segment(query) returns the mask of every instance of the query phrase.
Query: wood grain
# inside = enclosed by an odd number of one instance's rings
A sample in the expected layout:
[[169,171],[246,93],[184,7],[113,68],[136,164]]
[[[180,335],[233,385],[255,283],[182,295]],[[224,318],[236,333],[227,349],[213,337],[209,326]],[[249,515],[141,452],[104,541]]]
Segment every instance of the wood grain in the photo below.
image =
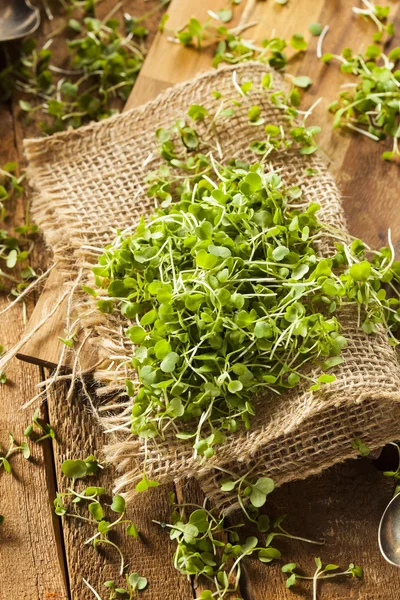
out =
[[[149,583],[148,589],[139,596],[145,600],[159,600],[179,598],[188,600],[193,597],[191,583],[173,568],[172,557],[173,552],[168,536],[153,520],[168,520],[171,510],[168,494],[174,488],[163,486],[143,495],[128,511],[127,517],[133,520],[140,532],[140,540],[126,536],[123,526],[109,537],[118,543],[127,561],[128,568],[127,572],[137,572],[148,579]],[[66,459],[84,458],[92,453],[101,460],[101,449],[106,441],[99,425],[92,413],[83,394],[75,394],[69,403],[64,402],[68,387],[61,382],[49,395],[49,413],[50,421],[57,432],[58,442],[54,444],[54,453],[58,486],[59,490],[65,490],[71,483],[61,473],[61,464]],[[65,518],[62,523],[66,558],[71,596],[71,600],[92,600],[93,596],[83,582],[83,577],[102,595],[105,591],[103,582],[112,579],[122,587],[125,581],[118,573],[120,564],[118,556],[114,550],[97,552],[91,545],[85,545],[85,541],[95,533],[96,529],[72,518]],[[110,504],[113,481],[115,474],[109,469],[104,469],[98,477],[85,481],[86,485],[99,485],[106,488],[108,494],[107,503]]]
[[[0,599],[19,598],[23,600],[47,599],[68,600],[59,526],[53,522],[50,500],[54,493],[54,482],[51,478],[52,462],[50,446],[45,444],[32,444],[32,457],[28,462],[20,454],[11,457],[12,475],[0,468],[0,513],[6,518],[0,530]],[[14,362],[7,370],[7,383],[0,386],[0,442],[5,449],[9,446],[8,432],[12,432],[17,442],[23,441],[23,433],[34,410],[19,411],[22,402],[37,394],[36,385],[40,380],[39,369],[27,365],[21,374],[20,364]],[[13,116],[8,108],[0,107],[0,165],[18,159],[17,149],[15,145]],[[2,316],[1,343],[6,348],[12,346],[23,333],[22,307],[18,305]],[[20,197],[9,207],[12,217],[6,222],[9,227],[22,225],[25,212],[24,198]],[[7,306],[8,300],[3,294],[0,298],[0,311]],[[31,302],[27,308],[29,313],[33,307]]]

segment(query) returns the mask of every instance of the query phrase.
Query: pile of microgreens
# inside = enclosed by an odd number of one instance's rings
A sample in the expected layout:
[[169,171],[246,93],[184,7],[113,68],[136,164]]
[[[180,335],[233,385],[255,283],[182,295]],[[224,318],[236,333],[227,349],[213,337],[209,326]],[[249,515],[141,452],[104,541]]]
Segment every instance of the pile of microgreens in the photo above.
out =
[[387,56],[377,43],[368,46],[364,55],[360,54],[354,55],[350,48],[345,48],[341,55],[325,54],[321,57],[324,62],[329,62],[333,59],[339,60],[341,72],[350,73],[357,77],[357,83],[351,84],[339,93],[338,99],[329,104],[329,110],[335,113],[333,126],[347,128],[362,134],[375,141],[379,141],[388,138],[392,139],[392,149],[383,153],[382,158],[386,160],[398,159],[400,155],[398,143],[400,135],[400,71],[394,68],[400,56],[400,47],[394,48]]
[[[133,234],[122,234],[106,250],[93,270],[100,290],[87,290],[98,297],[97,306],[103,312],[119,311],[127,320],[126,334],[135,346],[132,362],[138,373],[138,381],[127,381],[127,393],[134,398],[130,425],[133,433],[147,440],[171,432],[179,439],[191,440],[195,455],[207,460],[214,455],[216,445],[223,443],[228,432],[235,433],[242,422],[247,429],[255,412],[254,397],[265,392],[278,394],[301,383],[314,391],[335,380],[335,375],[324,372],[342,363],[341,351],[346,343],[335,314],[344,306],[354,305],[358,312],[358,324],[367,333],[375,333],[377,324],[384,324],[393,344],[398,343],[393,335],[399,323],[399,297],[393,282],[399,282],[400,264],[394,262],[393,246],[373,252],[358,239],[346,244],[341,233],[321,223],[317,218],[318,204],[306,205],[299,187],[286,188],[278,172],[266,164],[266,158],[289,143],[303,152],[311,145],[309,139],[293,136],[291,106],[289,110],[289,129],[266,122],[260,106],[250,108],[249,121],[264,132],[266,145],[260,162],[250,165],[235,159],[223,165],[214,158],[212,145],[217,138],[203,142],[198,128],[216,127],[217,120],[230,118],[240,100],[227,101],[217,91],[214,95],[221,103],[214,114],[201,105],[192,105],[187,112],[194,125],[180,118],[170,130],[157,130],[161,154],[167,163],[149,177],[149,193],[160,205],[148,219],[143,218]],[[334,250],[323,258],[317,251],[322,238],[331,239]],[[251,101],[252,82],[245,82],[246,92],[237,85],[242,96]],[[315,374],[309,367],[319,365],[323,372]]]
[[6,82],[5,91],[11,91],[11,81],[17,90],[24,93],[25,97],[20,102],[21,109],[30,115],[39,111],[51,117],[40,124],[44,132],[51,133],[71,127],[76,128],[91,120],[100,120],[118,112],[117,107],[112,106],[114,99],[127,100],[144,60],[144,48],[142,40],[148,31],[139,25],[138,21],[126,14],[125,19],[125,36],[119,33],[120,22],[112,17],[104,22],[92,17],[85,17],[82,23],[72,18],[68,23],[68,31],[71,38],[67,42],[69,56],[66,68],[59,68],[52,65],[52,54],[50,41],[42,49],[37,49],[35,39],[29,39],[23,44],[20,59],[3,73]]
[[[101,21],[93,16],[95,1],[63,1],[62,4],[67,13],[64,23],[50,35],[43,47],[37,49],[36,38],[29,38],[21,45],[19,58],[11,62],[0,72],[0,99],[8,99],[15,88],[24,95],[19,106],[31,117],[37,112],[45,116],[39,127],[46,133],[51,133],[71,127],[76,128],[89,121],[103,119],[118,112],[122,102],[127,100],[143,63],[146,49],[144,41],[148,31],[143,22],[170,1],[162,0],[157,6],[138,18],[125,14],[123,26],[113,15],[119,4]],[[67,64],[61,67],[54,64],[51,47],[55,36],[67,32],[66,48],[68,55]],[[48,6],[46,12],[49,19],[53,18]],[[78,15],[71,9],[79,9]]]

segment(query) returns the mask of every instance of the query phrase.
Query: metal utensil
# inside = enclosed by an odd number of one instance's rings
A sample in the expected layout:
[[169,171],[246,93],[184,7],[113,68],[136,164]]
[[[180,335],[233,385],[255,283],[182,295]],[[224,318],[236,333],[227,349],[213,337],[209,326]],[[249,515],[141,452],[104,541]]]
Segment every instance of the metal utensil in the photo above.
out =
[[395,566],[400,567],[400,492],[390,501],[383,514],[379,525],[378,534],[378,541],[380,550],[386,561]]
[[38,27],[40,23],[40,13],[38,9],[30,4],[29,0],[0,0],[0,41],[8,41],[23,37],[34,32]]

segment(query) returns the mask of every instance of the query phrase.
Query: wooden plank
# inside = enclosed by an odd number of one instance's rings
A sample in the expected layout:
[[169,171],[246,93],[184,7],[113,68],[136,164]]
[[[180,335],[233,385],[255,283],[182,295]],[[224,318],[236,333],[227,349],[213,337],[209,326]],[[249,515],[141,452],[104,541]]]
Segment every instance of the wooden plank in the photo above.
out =
[[[6,518],[0,532],[0,562],[1,598],[21,598],[46,600],[53,598],[64,600],[68,598],[59,525],[53,519],[50,499],[54,493],[54,483],[51,478],[52,468],[51,450],[49,443],[37,444],[31,443],[32,456],[28,462],[20,455],[13,456],[10,461],[14,473],[8,475],[2,468],[0,472],[0,513]],[[0,442],[5,449],[9,444],[8,433],[12,432],[17,442],[23,441],[23,433],[30,420],[33,409],[20,411],[21,404],[37,394],[36,385],[40,380],[39,370],[28,365],[22,372],[18,363],[12,363],[7,370],[8,383],[0,386]],[[19,159],[14,137],[14,123],[9,109],[3,105],[0,109],[0,165]],[[23,334],[22,306],[18,305],[2,316],[1,343],[6,348],[12,346]],[[25,211],[24,200],[21,196],[10,208],[13,216],[7,221],[10,227],[23,225]],[[8,298],[0,295],[0,311],[8,305]],[[29,315],[33,307],[30,301],[27,307]],[[45,412],[42,406],[43,417]]]
[[[127,517],[134,521],[141,535],[140,541],[125,535],[123,526],[112,538],[120,546],[128,565],[127,573],[136,572],[148,579],[148,589],[140,593],[142,600],[156,600],[175,599],[189,600],[193,597],[191,583],[174,569],[172,558],[173,551],[168,536],[152,519],[160,521],[169,519],[171,508],[168,497],[169,492],[173,490],[173,486],[163,486],[146,493],[128,508]],[[101,460],[101,451],[106,439],[83,394],[75,394],[67,404],[65,400],[68,386],[62,383],[49,393],[49,416],[59,440],[54,449],[58,489],[65,490],[71,483],[61,474],[61,463],[68,458],[85,458],[92,453]],[[106,598],[103,582],[111,579],[123,587],[124,579],[118,574],[120,563],[116,551],[96,552],[91,545],[84,545],[85,541],[96,532],[94,528],[71,518],[64,518],[62,523],[69,582],[71,593],[71,600],[93,600],[93,595],[83,582],[84,577],[98,592],[102,598]],[[105,469],[97,479],[92,478],[86,481],[86,485],[98,485],[106,488],[106,492],[111,492],[115,475],[111,469]]]

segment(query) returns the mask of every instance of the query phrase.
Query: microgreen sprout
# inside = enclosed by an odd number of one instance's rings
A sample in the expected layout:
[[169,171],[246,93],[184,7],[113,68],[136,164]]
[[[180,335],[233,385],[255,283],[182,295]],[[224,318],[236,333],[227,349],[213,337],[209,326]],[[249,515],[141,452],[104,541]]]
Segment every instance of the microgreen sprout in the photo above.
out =
[[364,457],[368,456],[371,452],[369,447],[359,438],[355,438],[352,442],[352,446],[355,450],[359,451],[360,455]]
[[329,564],[323,565],[320,558],[315,558],[316,569],[314,574],[312,577],[300,575],[294,571],[297,567],[296,563],[290,563],[283,565],[282,572],[290,576],[286,581],[286,587],[289,588],[296,584],[297,580],[308,580],[312,581],[313,589],[313,600],[317,600],[317,588],[319,580],[331,579],[336,577],[349,576],[360,578],[363,576],[363,572],[362,568],[351,563],[346,570],[338,571],[341,568],[335,564]]
[[374,35],[374,41],[381,41],[384,32],[391,36],[394,35],[394,23],[392,22],[387,23],[390,12],[390,6],[384,6],[372,3],[370,0],[361,0],[365,8],[357,7],[353,7],[353,13],[361,16],[372,21],[376,26],[378,30],[377,34]]
[[39,416],[39,408],[34,413],[32,418],[32,422],[28,425],[24,432],[25,437],[31,438],[33,434],[37,433],[40,435],[34,441],[38,443],[43,441],[46,439],[55,439],[55,433],[53,428],[49,424],[44,422]]
[[[75,488],[75,482],[88,476],[96,474],[101,466],[95,457],[91,455],[85,459],[67,460],[62,463],[62,471],[64,475],[72,480],[72,486],[62,493],[57,492],[54,502],[55,513],[59,516],[77,519],[92,525],[95,533],[90,538],[86,540],[85,544],[91,543],[95,549],[103,545],[112,547],[118,554],[120,561],[120,574],[124,574],[125,564],[124,556],[118,544],[110,539],[110,532],[117,526],[124,525],[127,536],[139,538],[139,533],[134,523],[126,518],[126,506],[125,499],[119,494],[113,495],[111,504],[107,505],[103,499],[106,493],[105,488],[91,485],[78,491]],[[107,511],[119,515],[115,520],[108,520]],[[129,590],[133,589],[133,578]]]
[[11,474],[12,472],[12,468],[10,463],[10,459],[12,455],[17,453],[21,453],[24,458],[28,460],[30,457],[30,450],[29,445],[25,442],[23,442],[19,445],[16,444],[13,434],[9,433],[9,446],[7,450],[3,450],[2,446],[0,444],[0,453],[1,451],[0,460],[0,469],[3,468],[6,473]]

